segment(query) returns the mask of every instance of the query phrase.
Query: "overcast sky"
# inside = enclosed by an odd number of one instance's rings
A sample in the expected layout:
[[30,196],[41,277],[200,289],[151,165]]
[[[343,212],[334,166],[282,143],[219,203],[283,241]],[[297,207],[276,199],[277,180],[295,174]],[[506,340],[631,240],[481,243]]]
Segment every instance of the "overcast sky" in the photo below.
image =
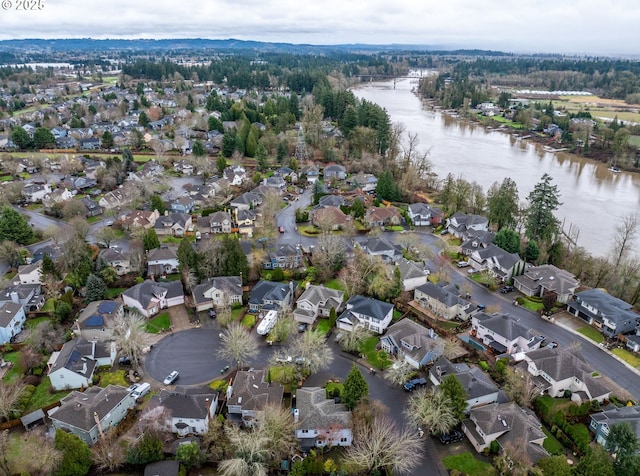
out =
[[41,11],[16,11],[19,2],[31,3],[38,0],[0,0],[0,39],[33,38],[185,38],[236,39],[294,43],[329,44],[343,43],[444,45],[454,47],[493,49],[517,52],[579,53],[586,54],[639,54],[640,3],[636,0],[449,0],[125,0],[42,0],[44,7]]

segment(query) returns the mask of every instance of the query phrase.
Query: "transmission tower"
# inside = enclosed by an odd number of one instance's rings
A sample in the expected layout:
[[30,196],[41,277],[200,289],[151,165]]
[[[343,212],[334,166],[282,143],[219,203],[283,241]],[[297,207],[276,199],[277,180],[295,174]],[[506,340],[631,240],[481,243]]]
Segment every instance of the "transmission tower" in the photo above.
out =
[[308,157],[307,152],[306,144],[304,138],[303,127],[301,124],[298,130],[298,135],[295,156],[299,164],[307,160]]

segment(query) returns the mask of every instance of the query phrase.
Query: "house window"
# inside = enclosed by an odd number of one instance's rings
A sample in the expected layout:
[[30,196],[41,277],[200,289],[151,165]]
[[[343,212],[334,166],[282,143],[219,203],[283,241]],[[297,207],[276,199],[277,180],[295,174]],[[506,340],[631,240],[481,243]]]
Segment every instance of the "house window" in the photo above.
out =
[[306,434],[310,431],[305,429],[300,431],[304,434]]
[[347,438],[343,437],[340,439],[340,442],[344,443],[347,442]]

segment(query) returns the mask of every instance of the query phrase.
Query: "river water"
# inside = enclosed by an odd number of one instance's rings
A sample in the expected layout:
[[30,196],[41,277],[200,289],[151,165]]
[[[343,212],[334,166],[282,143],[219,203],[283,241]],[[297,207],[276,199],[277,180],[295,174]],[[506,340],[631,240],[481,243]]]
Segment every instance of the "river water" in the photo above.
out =
[[613,173],[607,170],[607,166],[568,154],[547,152],[540,146],[525,140],[519,141],[509,134],[459,120],[436,111],[423,109],[421,102],[411,89],[418,86],[415,79],[398,79],[394,87],[393,82],[370,83],[353,90],[357,97],[376,103],[387,110],[392,122],[403,124],[407,132],[416,133],[420,141],[420,147],[429,152],[434,171],[441,179],[450,173],[481,185],[485,191],[495,182],[502,182],[505,177],[510,177],[518,186],[520,200],[524,201],[545,172],[551,175],[559,190],[562,205],[555,214],[564,224],[565,231],[577,232],[577,243],[596,256],[604,256],[610,253],[612,236],[617,223],[627,213],[637,211],[640,203],[640,177],[629,173]]

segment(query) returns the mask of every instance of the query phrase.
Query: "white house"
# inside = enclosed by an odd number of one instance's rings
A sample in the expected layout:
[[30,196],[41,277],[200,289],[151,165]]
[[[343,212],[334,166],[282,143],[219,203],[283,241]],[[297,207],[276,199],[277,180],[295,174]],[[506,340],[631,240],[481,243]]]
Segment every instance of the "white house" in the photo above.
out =
[[120,276],[127,274],[132,271],[130,253],[119,248],[106,248],[108,249],[101,250],[99,254],[99,259],[102,259],[107,265],[115,269],[117,275]]
[[401,360],[403,360],[414,368],[418,369],[432,362],[442,355],[444,349],[444,345],[443,341],[431,328],[427,328],[409,319],[405,318],[390,326],[384,336],[380,338],[380,344],[382,349]]
[[394,307],[392,304],[359,295],[355,295],[346,302],[346,309],[339,317],[337,321],[337,327],[342,330],[351,331],[356,327],[361,326],[374,333],[382,334],[392,321]]
[[135,398],[127,388],[109,384],[106,388],[94,387],[89,388],[83,392],[73,391],[61,400],[61,405],[52,409],[48,413],[54,428],[67,431],[75,435],[89,445],[97,443],[103,433],[118,425],[127,414],[129,410],[135,407]]
[[341,291],[330,289],[324,286],[309,284],[303,293],[296,302],[296,308],[293,313],[295,321],[312,325],[318,316],[325,317],[329,317],[332,307],[337,314],[341,311],[345,294]]
[[396,259],[396,264],[399,268],[402,282],[403,291],[411,291],[427,283],[427,279],[429,272],[424,269],[425,268],[418,263],[407,259],[403,257]]
[[485,217],[477,215],[468,215],[461,212],[456,212],[451,217],[446,220],[446,226],[448,231],[457,238],[464,238],[469,230],[481,231],[487,231],[488,227],[488,219]]
[[122,293],[123,305],[137,309],[144,317],[150,317],[156,314],[162,309],[184,304],[185,297],[181,281],[160,282],[156,282],[149,280],[145,280]]
[[31,264],[19,266],[18,271],[16,278],[17,283],[26,284],[42,284],[41,278],[42,276],[42,262],[38,260],[38,262]]
[[19,304],[10,301],[0,304],[0,344],[5,344],[10,342],[13,337],[22,331],[26,318],[24,308]]
[[537,335],[527,326],[520,324],[519,320],[505,313],[500,313],[488,314],[481,312],[476,314],[472,318],[472,332],[474,332],[477,338],[496,352],[500,353],[513,354],[521,352],[529,352],[538,349],[545,337]]
[[158,248],[152,249],[147,252],[147,275],[157,277],[165,275],[178,273],[179,269],[179,261],[176,252],[171,248],[164,246]]
[[352,431],[351,413],[344,404],[337,403],[332,399],[327,399],[325,389],[318,387],[302,387],[297,390],[295,402],[294,419],[296,426],[295,434],[303,449],[315,447],[336,446],[350,446],[353,440]]
[[88,341],[78,338],[64,344],[61,350],[52,354],[48,362],[51,385],[56,391],[90,387],[93,383],[93,374],[96,367],[113,365],[116,354],[115,342],[105,342]]
[[217,277],[211,278],[205,282],[193,287],[192,291],[194,303],[197,311],[203,311],[217,307],[238,303],[242,303],[242,299],[243,293],[241,276],[230,276],[228,277]]
[[160,393],[151,397],[143,420],[148,417],[156,421],[160,419],[167,430],[181,437],[191,434],[200,435],[204,434],[208,431],[210,419],[214,417],[218,403],[218,394],[207,388],[190,388],[172,391],[162,389]]
[[49,184],[37,184],[33,183],[28,185],[24,186],[22,193],[26,200],[33,203],[40,202],[47,194],[51,193],[51,189]]
[[255,419],[260,417],[267,405],[281,405],[284,391],[284,388],[279,384],[266,382],[266,370],[259,370],[251,369],[247,371],[238,371],[234,382],[228,386],[227,393],[227,408],[229,414],[241,419],[244,424],[248,425],[252,425]]
[[414,290],[414,298],[423,308],[427,309],[437,316],[450,320],[456,318],[467,320],[469,316],[468,312],[471,308],[471,302],[460,296],[460,291],[455,285],[442,281],[435,283],[428,281]]

